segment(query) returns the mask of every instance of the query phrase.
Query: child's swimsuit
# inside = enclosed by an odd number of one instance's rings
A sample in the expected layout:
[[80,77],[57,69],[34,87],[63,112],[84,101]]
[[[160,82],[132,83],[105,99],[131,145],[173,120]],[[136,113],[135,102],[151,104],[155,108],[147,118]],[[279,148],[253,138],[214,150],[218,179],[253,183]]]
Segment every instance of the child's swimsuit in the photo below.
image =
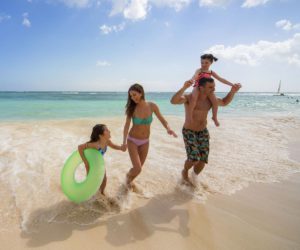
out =
[[98,150],[102,155],[103,157],[104,155],[105,154],[107,150],[107,146],[103,149],[99,148]]
[[[98,150],[102,155],[103,157],[104,155],[105,154],[107,150],[107,146],[105,146],[104,149],[100,148],[98,148]],[[86,144],[86,148],[88,148],[88,141]]]
[[195,83],[193,87],[199,87],[199,80],[202,78],[212,78],[212,71],[208,72],[203,72],[199,71],[201,72],[195,77]]

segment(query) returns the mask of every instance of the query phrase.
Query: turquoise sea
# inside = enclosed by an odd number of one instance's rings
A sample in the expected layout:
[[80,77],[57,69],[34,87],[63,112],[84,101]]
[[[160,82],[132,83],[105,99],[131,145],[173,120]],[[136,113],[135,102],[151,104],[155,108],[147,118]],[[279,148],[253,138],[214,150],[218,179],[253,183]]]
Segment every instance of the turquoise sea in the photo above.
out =
[[[36,120],[59,119],[70,119],[96,117],[101,117],[120,116],[124,115],[124,109],[127,98],[127,93],[123,92],[0,92],[0,121],[23,120]],[[219,112],[229,115],[239,116],[282,115],[293,115],[300,116],[300,93],[289,93],[285,96],[273,96],[273,93],[238,93],[232,103],[225,109],[220,108]],[[168,115],[183,115],[183,107],[179,105],[171,105],[169,101],[173,93],[169,92],[161,93],[147,93],[146,99],[153,101],[158,104],[163,114]],[[227,93],[217,93],[217,96],[222,97]]]

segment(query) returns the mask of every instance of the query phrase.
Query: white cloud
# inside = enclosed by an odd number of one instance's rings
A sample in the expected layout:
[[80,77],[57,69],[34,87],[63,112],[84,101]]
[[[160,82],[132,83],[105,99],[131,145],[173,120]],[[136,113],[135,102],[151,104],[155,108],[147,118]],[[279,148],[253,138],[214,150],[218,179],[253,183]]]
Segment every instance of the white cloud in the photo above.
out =
[[202,8],[202,6],[207,7],[220,7],[225,6],[232,0],[199,0],[199,4]]
[[24,13],[23,14],[23,20],[22,25],[23,25],[28,28],[31,27],[31,23],[28,16],[29,16],[27,12],[26,12]]
[[126,4],[129,2],[126,0],[116,0],[112,1],[112,9],[110,13],[110,16],[113,16],[117,14],[122,13],[126,6]]
[[300,67],[300,58],[299,54],[293,54],[292,56],[288,58],[288,63],[290,64],[294,64]]
[[258,65],[265,60],[269,59],[278,61],[279,62],[285,62],[299,66],[300,66],[300,33],[296,33],[294,36],[289,39],[282,41],[277,42],[263,41],[259,41],[256,43],[248,45],[246,44],[241,44],[231,47],[232,46],[217,45],[213,46],[206,51],[212,53],[217,56],[221,57],[225,59],[233,61],[239,64],[244,64],[252,66]]
[[111,63],[110,63],[106,61],[104,61],[98,60],[96,64],[96,66],[101,67],[106,67],[111,66]]
[[102,33],[102,34],[106,35],[112,32],[115,32],[116,33],[121,31],[124,30],[125,26],[125,23],[124,22],[118,25],[115,25],[109,26],[105,24],[101,26],[100,25],[100,29]]
[[12,18],[10,17],[12,16],[5,14],[0,14],[0,24],[2,21],[6,21]]
[[190,4],[193,0],[115,0],[110,2],[112,2],[112,9],[110,13],[110,17],[111,16],[118,14],[123,14],[124,18],[132,20],[142,20],[146,18],[148,14],[152,7],[153,6],[160,7],[158,8],[164,7],[168,7],[172,8],[176,11],[179,11]]
[[131,0],[131,1],[124,10],[123,13],[125,18],[133,20],[145,19],[150,8],[150,7],[148,4],[148,0]]
[[288,20],[285,19],[277,21],[275,25],[276,25],[276,27],[280,28],[287,31],[293,30],[300,29],[300,23],[294,24],[293,24]]
[[159,7],[169,7],[174,9],[178,12],[179,11],[190,4],[193,1],[191,0],[150,0],[148,1]]
[[261,5],[263,5],[270,1],[271,0],[245,0],[243,4],[242,3],[242,7],[246,8],[250,8],[255,7]]

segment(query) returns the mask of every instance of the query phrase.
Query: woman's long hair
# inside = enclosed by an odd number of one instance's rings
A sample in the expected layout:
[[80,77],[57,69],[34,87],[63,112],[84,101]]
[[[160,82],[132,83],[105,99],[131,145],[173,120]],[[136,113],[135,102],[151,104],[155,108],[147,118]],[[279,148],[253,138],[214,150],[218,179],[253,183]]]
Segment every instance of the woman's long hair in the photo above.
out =
[[144,90],[142,86],[142,85],[136,83],[131,86],[128,91],[128,98],[126,106],[126,112],[125,112],[127,116],[132,117],[136,106],[137,104],[132,100],[130,95],[130,91],[135,91],[141,94],[142,96],[141,95],[142,100],[145,100],[145,95]]
[[90,144],[92,142],[97,142],[99,140],[99,136],[104,134],[104,133],[106,126],[107,125],[102,124],[98,124],[94,126],[90,137],[90,142],[89,140]]

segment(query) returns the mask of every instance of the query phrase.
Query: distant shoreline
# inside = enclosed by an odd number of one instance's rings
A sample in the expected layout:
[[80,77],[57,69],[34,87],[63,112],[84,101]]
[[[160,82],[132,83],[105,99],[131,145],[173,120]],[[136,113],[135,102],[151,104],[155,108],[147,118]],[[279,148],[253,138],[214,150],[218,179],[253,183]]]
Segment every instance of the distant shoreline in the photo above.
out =
[[[21,91],[15,91],[12,90],[8,91],[0,91],[0,93],[109,93],[107,94],[116,93],[127,93],[127,91],[87,91],[67,90],[69,91],[57,90],[53,91],[41,90],[35,91],[37,90]],[[263,91],[254,91],[256,92],[248,91],[242,91],[242,90],[238,92],[240,93],[255,94],[276,94],[276,92],[275,91],[271,92]],[[154,94],[163,93],[174,93],[177,91],[148,91],[147,94],[156,93]],[[300,96],[300,91],[296,91],[292,92],[283,92],[286,94],[299,94]],[[216,91],[216,93],[228,93],[225,91]]]

